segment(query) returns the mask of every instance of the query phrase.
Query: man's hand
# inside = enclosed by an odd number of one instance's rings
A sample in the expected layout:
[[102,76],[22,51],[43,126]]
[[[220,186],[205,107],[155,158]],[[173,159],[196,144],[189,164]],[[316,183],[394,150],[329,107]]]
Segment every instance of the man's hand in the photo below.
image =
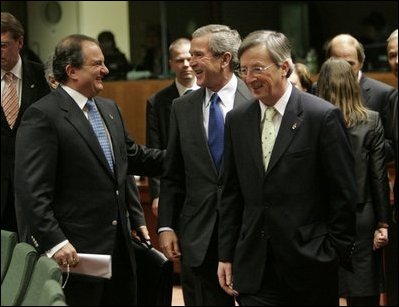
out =
[[373,246],[373,250],[376,250],[381,248],[385,246],[389,243],[388,236],[388,229],[386,228],[378,228],[374,233]]
[[167,258],[172,261],[176,261],[181,258],[180,257],[181,255],[180,251],[177,237],[174,231],[170,230],[165,230],[167,231],[162,231],[159,235],[159,245],[162,251]]
[[79,258],[77,254],[76,250],[72,244],[68,243],[64,246],[53,255],[53,257],[60,266],[64,266],[65,267],[69,266],[73,267],[77,266],[79,262]]
[[142,241],[141,238],[143,238],[146,240],[150,240],[149,232],[146,226],[145,225],[137,227],[137,229],[132,229],[131,234],[132,238],[135,239],[137,240],[135,241]]
[[228,294],[232,296],[237,296],[240,294],[235,290],[233,288],[233,283],[232,264],[229,262],[219,262],[218,266],[217,275],[218,275],[219,283],[223,290]]

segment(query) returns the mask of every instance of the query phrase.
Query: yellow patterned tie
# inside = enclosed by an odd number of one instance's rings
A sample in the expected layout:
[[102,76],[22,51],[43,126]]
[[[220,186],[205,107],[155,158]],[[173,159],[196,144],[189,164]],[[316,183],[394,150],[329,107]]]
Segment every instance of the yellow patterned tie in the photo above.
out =
[[2,108],[10,128],[13,128],[18,115],[19,109],[19,105],[16,86],[15,81],[16,77],[10,72],[8,72],[4,75],[5,83],[3,96],[2,103]]
[[262,139],[262,151],[265,171],[267,170],[268,164],[270,159],[274,144],[276,136],[275,135],[275,131],[273,121],[273,117],[275,116],[276,112],[275,108],[273,107],[267,107],[263,120],[262,136],[261,141]]

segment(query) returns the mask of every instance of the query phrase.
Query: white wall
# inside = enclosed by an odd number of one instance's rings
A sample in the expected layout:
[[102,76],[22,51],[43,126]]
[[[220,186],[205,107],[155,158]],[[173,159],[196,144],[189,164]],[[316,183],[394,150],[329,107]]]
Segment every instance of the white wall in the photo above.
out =
[[117,47],[124,53],[130,61],[130,46],[129,23],[128,1],[79,1],[79,15],[80,33],[97,38],[98,34],[103,31],[110,31],[114,34]]
[[44,62],[53,53],[55,46],[61,38],[74,33],[84,34],[96,38],[101,31],[108,30],[114,33],[117,46],[125,54],[128,59],[130,58],[130,41],[129,28],[128,5],[128,1],[58,1],[62,9],[62,16],[59,22],[54,25],[45,20],[44,7],[50,1],[27,1],[27,8],[29,36],[29,46]]
[[45,6],[48,1],[27,1],[28,27],[29,31],[27,34],[29,38],[29,46],[44,62],[53,52],[55,46],[60,39],[70,34],[79,32],[78,15],[79,10],[78,7],[78,1],[58,1],[62,9],[62,13],[60,21],[56,24],[52,24],[46,21],[44,10]]

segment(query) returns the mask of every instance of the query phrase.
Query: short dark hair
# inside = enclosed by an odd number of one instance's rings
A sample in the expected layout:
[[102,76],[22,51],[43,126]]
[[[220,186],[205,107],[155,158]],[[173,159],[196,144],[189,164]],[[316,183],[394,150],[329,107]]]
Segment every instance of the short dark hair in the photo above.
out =
[[73,34],[62,39],[57,45],[55,49],[53,60],[53,72],[55,80],[60,83],[64,83],[67,81],[68,77],[65,69],[67,65],[70,65],[77,68],[81,68],[83,64],[84,60],[82,50],[82,43],[85,41],[93,42],[97,45],[99,45],[98,41],[91,37],[85,35],[77,34]]
[[11,14],[7,12],[1,12],[1,34],[9,32],[14,40],[16,40],[24,36],[24,30],[20,22]]

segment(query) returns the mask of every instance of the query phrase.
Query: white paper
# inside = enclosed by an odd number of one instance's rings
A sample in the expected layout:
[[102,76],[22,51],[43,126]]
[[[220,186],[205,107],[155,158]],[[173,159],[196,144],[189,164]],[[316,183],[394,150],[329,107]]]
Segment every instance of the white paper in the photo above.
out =
[[[79,261],[78,265],[74,267],[69,266],[69,272],[105,278],[110,279],[112,275],[111,255],[96,254],[92,254],[78,253]],[[61,266],[63,272],[67,272],[67,267]]]

